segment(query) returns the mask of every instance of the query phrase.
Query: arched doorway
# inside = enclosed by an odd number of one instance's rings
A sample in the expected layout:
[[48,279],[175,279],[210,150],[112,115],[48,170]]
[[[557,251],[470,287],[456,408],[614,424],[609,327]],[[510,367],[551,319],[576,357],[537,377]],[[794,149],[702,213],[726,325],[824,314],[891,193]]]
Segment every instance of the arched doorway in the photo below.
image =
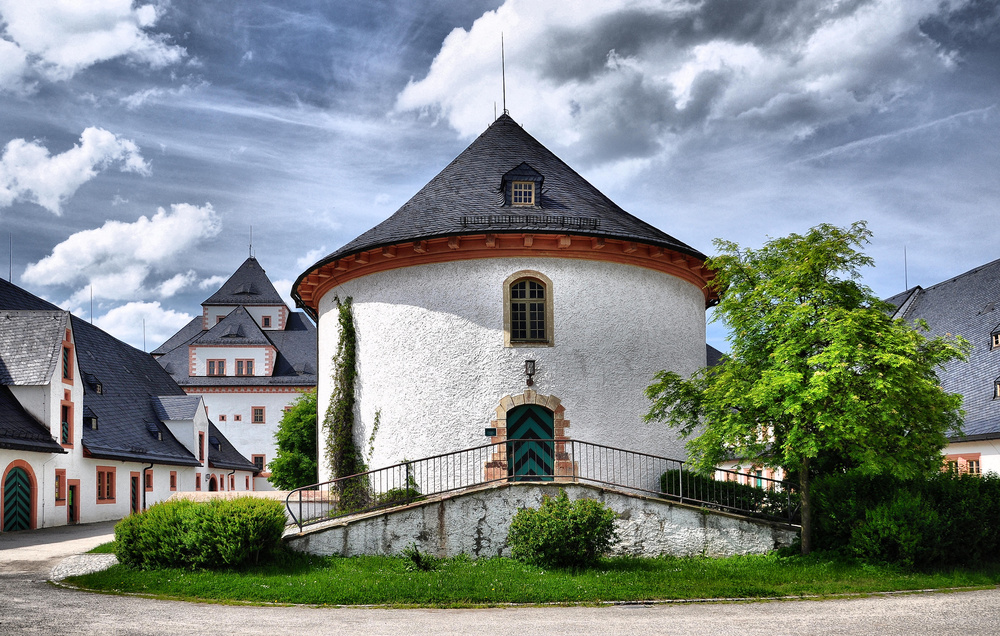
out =
[[6,532],[33,529],[33,498],[34,492],[32,475],[29,468],[18,466],[9,468],[4,478],[3,487],[3,516],[2,530]]
[[218,491],[218,484],[216,476],[212,475],[209,481],[209,491],[212,492]]
[[554,413],[550,409],[534,404],[524,404],[510,409],[507,413],[507,439],[508,475],[515,481],[552,481],[554,474]]

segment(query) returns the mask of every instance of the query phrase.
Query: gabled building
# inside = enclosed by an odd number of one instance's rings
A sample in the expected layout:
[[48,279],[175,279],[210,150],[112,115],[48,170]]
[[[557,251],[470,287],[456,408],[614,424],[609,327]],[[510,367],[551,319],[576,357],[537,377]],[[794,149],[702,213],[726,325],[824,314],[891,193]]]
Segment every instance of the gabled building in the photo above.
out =
[[926,288],[917,286],[887,299],[896,309],[894,316],[910,321],[925,320],[933,335],[958,334],[970,342],[972,347],[968,362],[955,361],[948,364],[939,374],[942,386],[947,392],[963,394],[964,423],[961,435],[952,437],[944,452],[946,465],[963,472],[978,473],[990,471],[1000,473],[1000,260],[996,260],[950,279]]
[[[255,258],[249,257],[237,270],[202,306],[202,313],[153,352],[153,356],[186,392],[203,398],[213,421],[242,454],[251,458],[263,472],[275,453],[274,435],[285,410],[299,395],[316,387],[316,329],[303,313],[290,311]],[[265,473],[254,484],[257,489],[269,488]]]
[[[684,445],[668,427],[643,423],[649,404],[644,392],[658,370],[669,369],[685,377],[706,365],[705,310],[713,301],[704,254],[623,210],[504,114],[391,217],[312,265],[294,282],[292,296],[317,321],[319,336],[319,409],[324,411],[333,394],[333,359],[339,343],[338,305],[351,297],[357,345],[355,444],[372,449],[370,465],[379,466],[516,438],[573,439],[671,457],[685,457]],[[537,457],[507,459],[501,453],[468,470],[528,477],[566,474],[573,459],[545,444]],[[330,478],[330,466],[321,466],[321,479]]]
[[149,355],[129,346],[96,327],[6,281],[0,280],[0,505],[0,532],[74,523],[119,519],[179,491],[210,490],[250,490],[257,467],[239,454],[209,420],[201,398],[188,396]]

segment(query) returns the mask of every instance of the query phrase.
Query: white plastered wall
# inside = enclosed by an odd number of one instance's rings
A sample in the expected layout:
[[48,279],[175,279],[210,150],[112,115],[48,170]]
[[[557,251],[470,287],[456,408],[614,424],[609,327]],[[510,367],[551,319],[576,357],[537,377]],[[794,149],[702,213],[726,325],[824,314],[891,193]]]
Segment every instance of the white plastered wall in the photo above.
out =
[[[351,280],[327,293],[319,303],[319,405],[321,421],[331,396],[332,363],[339,337],[336,297],[353,297],[358,354],[356,441],[372,468],[487,443],[485,433],[503,396],[521,394],[525,388],[524,359],[536,359],[535,392],[560,398],[570,424],[566,432],[569,438],[678,458],[686,456],[682,444],[663,424],[646,424],[642,420],[650,405],[643,392],[658,370],[669,369],[686,376],[705,365],[705,298],[694,284],[654,270],[607,262],[552,258],[495,258],[415,266],[377,273]],[[503,282],[514,272],[536,270],[552,280],[555,347],[503,347]],[[367,449],[377,412],[380,420],[371,457]],[[321,459],[320,480],[329,479],[329,469]],[[321,426],[320,449],[325,446]]]
[[983,474],[990,472],[1000,474],[1000,439],[970,442],[950,443],[942,452],[942,456],[951,455],[968,455],[980,453],[980,467]]
[[[258,387],[247,387],[239,392],[215,392],[202,394],[210,417],[217,427],[243,456],[250,460],[254,454],[265,454],[265,463],[270,462],[276,454],[274,435],[284,414],[285,407],[290,405],[302,394],[297,391],[291,392],[262,390]],[[252,407],[265,407],[265,423],[252,423]],[[264,479],[256,478],[257,490],[270,489],[269,483]],[[240,415],[240,421],[236,421],[235,415]]]

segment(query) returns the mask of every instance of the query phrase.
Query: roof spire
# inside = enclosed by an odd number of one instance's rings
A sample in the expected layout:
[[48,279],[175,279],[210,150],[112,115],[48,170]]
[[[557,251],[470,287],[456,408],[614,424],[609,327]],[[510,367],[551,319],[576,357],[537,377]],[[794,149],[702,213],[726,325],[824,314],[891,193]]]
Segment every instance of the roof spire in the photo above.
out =
[[249,257],[252,258],[254,257],[253,246],[253,232],[252,225],[250,225],[249,232]]
[[505,61],[504,48],[503,33],[501,33],[501,51],[502,73],[502,84],[503,114],[509,114],[506,105],[505,78]]

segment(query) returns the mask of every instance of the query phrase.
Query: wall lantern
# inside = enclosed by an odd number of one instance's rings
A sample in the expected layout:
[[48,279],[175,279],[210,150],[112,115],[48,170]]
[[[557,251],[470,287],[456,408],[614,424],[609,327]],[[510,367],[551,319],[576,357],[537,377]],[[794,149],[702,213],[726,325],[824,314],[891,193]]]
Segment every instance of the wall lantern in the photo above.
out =
[[526,386],[533,386],[533,380],[532,376],[536,373],[535,360],[527,359],[529,360],[525,360],[525,374],[527,375],[527,379]]

